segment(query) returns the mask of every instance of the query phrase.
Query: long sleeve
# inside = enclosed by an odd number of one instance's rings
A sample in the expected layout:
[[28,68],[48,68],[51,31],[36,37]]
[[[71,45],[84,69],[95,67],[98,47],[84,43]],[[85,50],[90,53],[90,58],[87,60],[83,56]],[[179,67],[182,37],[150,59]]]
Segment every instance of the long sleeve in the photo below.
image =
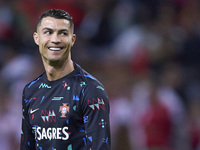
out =
[[110,110],[108,97],[105,90],[102,85],[95,82],[92,82],[87,85],[82,92],[83,96],[83,102],[82,106],[83,112],[83,117],[85,128],[86,135],[85,144],[87,145],[87,149],[90,150],[110,150],[110,131],[109,114]]
[[37,149],[35,147],[35,136],[34,129],[32,129],[29,119],[28,110],[27,105],[28,107],[29,100],[26,100],[24,95],[24,91],[23,90],[22,106],[22,113],[23,111],[22,118],[22,124],[21,137],[21,141],[20,150],[33,150]]

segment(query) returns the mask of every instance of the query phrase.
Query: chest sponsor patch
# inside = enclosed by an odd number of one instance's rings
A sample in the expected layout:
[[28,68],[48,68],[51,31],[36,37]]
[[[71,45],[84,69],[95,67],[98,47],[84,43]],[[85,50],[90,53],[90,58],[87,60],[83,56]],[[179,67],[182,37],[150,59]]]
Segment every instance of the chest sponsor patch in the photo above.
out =
[[55,139],[68,140],[69,136],[68,132],[66,131],[68,131],[68,127],[58,128],[53,127],[51,128],[43,128],[38,126],[34,126],[33,129],[35,132],[35,139],[40,140],[46,139],[49,140]]

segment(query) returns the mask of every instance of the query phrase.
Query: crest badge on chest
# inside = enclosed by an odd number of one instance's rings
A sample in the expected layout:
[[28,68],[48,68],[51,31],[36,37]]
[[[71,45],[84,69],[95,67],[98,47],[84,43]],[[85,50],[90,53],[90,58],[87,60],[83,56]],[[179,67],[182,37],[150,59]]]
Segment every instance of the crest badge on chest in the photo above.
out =
[[63,103],[63,106],[60,106],[59,111],[59,113],[60,111],[62,115],[60,116],[62,117],[66,117],[66,115],[69,111],[69,106],[66,105],[69,103]]

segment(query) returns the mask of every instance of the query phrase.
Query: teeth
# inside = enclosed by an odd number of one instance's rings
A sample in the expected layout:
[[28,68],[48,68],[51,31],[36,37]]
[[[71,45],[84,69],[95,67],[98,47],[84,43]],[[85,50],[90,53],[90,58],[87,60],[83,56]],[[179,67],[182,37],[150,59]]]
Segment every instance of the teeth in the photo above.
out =
[[49,50],[58,51],[62,49],[60,48],[58,48],[52,47],[48,49],[51,49]]

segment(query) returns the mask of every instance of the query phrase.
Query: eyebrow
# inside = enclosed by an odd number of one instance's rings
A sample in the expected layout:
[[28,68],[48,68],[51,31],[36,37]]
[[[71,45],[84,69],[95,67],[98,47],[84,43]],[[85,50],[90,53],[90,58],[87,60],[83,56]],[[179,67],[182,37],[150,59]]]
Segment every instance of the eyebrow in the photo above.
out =
[[41,30],[53,30],[53,29],[46,27]]
[[58,31],[65,32],[69,32],[69,30],[67,29],[62,29]]
[[[69,30],[67,29],[60,29],[59,32],[69,32]],[[51,28],[45,27],[41,30],[49,30],[53,31],[53,29]]]

